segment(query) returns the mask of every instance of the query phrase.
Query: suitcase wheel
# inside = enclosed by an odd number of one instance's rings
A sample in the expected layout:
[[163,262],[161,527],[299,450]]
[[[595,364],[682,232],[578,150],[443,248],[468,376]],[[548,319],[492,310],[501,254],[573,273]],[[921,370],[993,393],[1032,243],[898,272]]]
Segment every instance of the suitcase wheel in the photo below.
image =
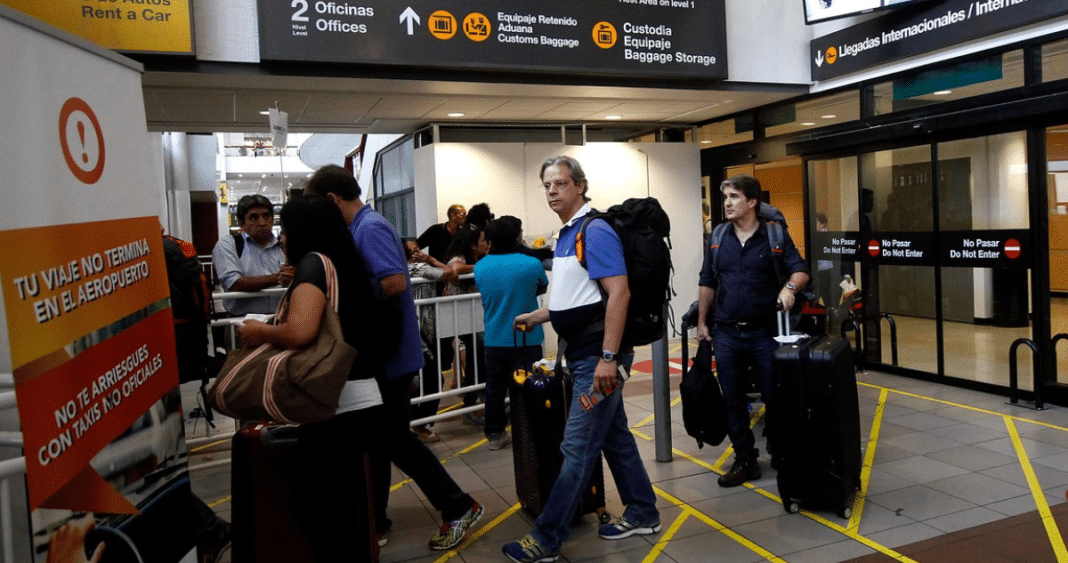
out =
[[597,513],[598,519],[601,524],[608,524],[611,520],[611,515],[603,506],[602,508],[597,509]]
[[845,519],[850,519],[852,512],[852,506],[844,506],[839,512],[840,516]]
[[785,499],[783,501],[783,506],[785,511],[790,514],[796,514],[800,509],[799,502]]

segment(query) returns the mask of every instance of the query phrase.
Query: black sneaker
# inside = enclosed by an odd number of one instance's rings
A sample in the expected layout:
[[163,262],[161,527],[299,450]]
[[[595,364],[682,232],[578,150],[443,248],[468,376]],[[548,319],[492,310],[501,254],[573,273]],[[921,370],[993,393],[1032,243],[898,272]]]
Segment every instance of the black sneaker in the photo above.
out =
[[723,475],[718,480],[718,484],[722,487],[733,487],[741,485],[747,481],[760,479],[762,474],[758,463],[755,458],[745,458],[737,457],[730,471]]

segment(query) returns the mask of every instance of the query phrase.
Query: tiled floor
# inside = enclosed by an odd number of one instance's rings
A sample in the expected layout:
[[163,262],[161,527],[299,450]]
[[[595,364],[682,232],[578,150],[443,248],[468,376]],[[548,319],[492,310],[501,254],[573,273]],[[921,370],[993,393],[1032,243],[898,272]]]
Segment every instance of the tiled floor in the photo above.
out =
[[[624,388],[629,420],[658,495],[663,528],[659,534],[613,542],[598,539],[593,515],[574,527],[570,541],[564,546],[562,561],[657,562],[754,561],[827,562],[858,560],[868,563],[897,560],[922,562],[987,561],[1068,562],[1062,535],[1068,534],[1068,409],[1054,407],[1041,412],[1005,405],[1005,398],[869,371],[858,376],[865,461],[863,490],[848,522],[831,512],[786,514],[778,499],[774,473],[762,457],[763,478],[744,487],[723,490],[715,481],[732,461],[726,445],[699,449],[682,427],[677,375],[672,378],[671,424],[673,459],[668,463],[655,461],[651,375],[636,373]],[[432,553],[425,544],[439,522],[421,492],[397,472],[389,512],[395,523],[382,554],[382,562],[505,561],[499,546],[526,534],[533,519],[516,505],[511,447],[489,452],[480,430],[453,419],[436,425],[443,440],[430,445],[460,485],[486,506],[486,513],[458,551]],[[220,466],[192,473],[194,489],[224,517],[229,518],[229,466]],[[227,458],[225,442],[213,448],[196,450],[193,465]],[[605,478],[609,512],[616,515],[623,511],[610,476]],[[196,421],[195,438],[204,436],[204,421]],[[680,356],[678,343],[671,348],[671,357]]]

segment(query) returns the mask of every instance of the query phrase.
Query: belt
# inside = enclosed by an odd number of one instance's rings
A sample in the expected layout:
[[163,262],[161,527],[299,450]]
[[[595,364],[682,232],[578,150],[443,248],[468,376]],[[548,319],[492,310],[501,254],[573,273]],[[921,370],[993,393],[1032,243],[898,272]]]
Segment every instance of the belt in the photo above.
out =
[[716,321],[715,324],[719,326],[732,328],[739,331],[751,331],[761,329],[767,329],[771,327],[773,323],[766,321]]

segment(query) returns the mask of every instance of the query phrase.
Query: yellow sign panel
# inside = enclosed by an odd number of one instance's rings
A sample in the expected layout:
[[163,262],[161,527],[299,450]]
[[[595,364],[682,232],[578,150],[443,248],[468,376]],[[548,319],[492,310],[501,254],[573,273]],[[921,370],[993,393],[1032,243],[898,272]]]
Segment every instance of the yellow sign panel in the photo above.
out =
[[483,41],[489,37],[492,31],[492,24],[486,16],[477,12],[473,12],[466,16],[463,23],[463,30],[467,37],[473,41],[478,42]]
[[192,32],[191,0],[0,0],[1,3],[107,48],[122,51],[181,53],[193,53]]
[[76,339],[150,305],[170,295],[158,218],[154,217],[135,218],[0,231],[0,248],[25,250],[10,253],[0,265],[0,276],[10,338],[12,368],[17,371],[21,366],[59,350]]
[[451,39],[456,34],[457,22],[455,18],[450,12],[443,10],[439,10],[432,13],[428,19],[428,28],[431,34],[438,39],[443,40]]
[[601,21],[594,26],[592,33],[594,44],[603,49],[608,49],[614,46],[617,40],[617,32],[615,27],[609,22]]

